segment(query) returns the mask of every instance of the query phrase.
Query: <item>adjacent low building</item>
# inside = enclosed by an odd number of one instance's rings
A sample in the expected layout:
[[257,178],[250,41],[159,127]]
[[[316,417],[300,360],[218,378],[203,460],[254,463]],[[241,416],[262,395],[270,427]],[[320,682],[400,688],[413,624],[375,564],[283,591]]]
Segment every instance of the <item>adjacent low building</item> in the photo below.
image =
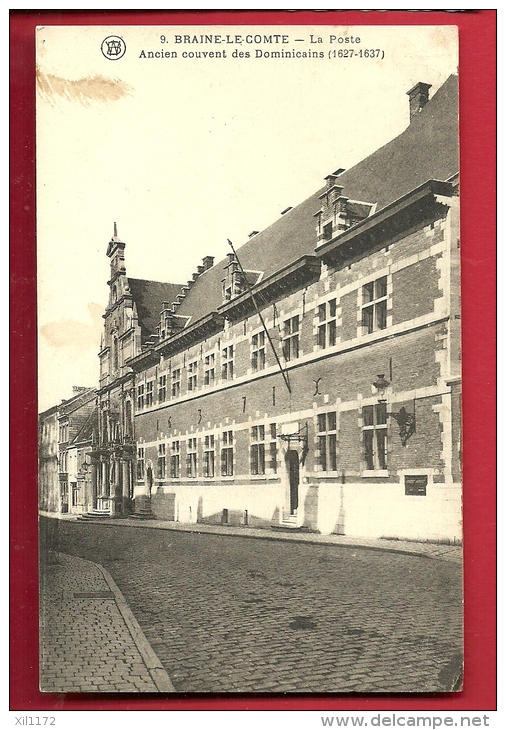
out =
[[49,409],[39,415],[39,506],[44,511],[66,514],[86,512],[94,507],[96,487],[93,482],[91,451],[98,437],[97,427],[96,390],[92,388],[74,387],[72,397]]

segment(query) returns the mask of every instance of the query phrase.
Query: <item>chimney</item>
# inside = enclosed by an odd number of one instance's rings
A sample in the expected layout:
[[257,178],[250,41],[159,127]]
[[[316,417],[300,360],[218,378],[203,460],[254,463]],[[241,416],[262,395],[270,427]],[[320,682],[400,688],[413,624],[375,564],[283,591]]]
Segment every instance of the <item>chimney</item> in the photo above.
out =
[[431,84],[427,84],[422,82],[419,82],[407,92],[409,99],[410,122],[417,116],[427,103],[429,99],[429,89],[431,88]]
[[203,259],[203,264],[206,271],[212,267],[214,262],[214,257],[212,256],[205,256]]
[[201,265],[197,267],[197,271],[199,276],[205,271],[205,267]]

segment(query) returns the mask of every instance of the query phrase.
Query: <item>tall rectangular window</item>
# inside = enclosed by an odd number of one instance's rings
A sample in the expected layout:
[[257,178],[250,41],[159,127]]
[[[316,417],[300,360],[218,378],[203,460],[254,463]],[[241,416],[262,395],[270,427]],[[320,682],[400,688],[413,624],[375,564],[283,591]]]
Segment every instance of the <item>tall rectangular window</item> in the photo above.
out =
[[232,344],[222,349],[221,358],[221,374],[222,380],[229,380],[233,379],[234,373],[234,348]]
[[277,439],[276,424],[272,422],[269,427],[269,435],[270,439],[269,444],[269,467],[272,472],[275,473],[277,472]]
[[265,425],[260,425],[258,426],[251,427],[250,464],[251,475],[265,475]]
[[146,407],[149,407],[153,405],[153,397],[154,385],[154,381],[148,381],[146,384]]
[[144,407],[145,397],[145,388],[144,384],[140,384],[137,388],[137,409],[141,411]]
[[318,329],[317,333],[318,347],[322,349],[328,347],[334,346],[336,343],[336,318],[337,304],[335,298],[319,305],[318,310]]
[[387,277],[385,276],[373,281],[372,281],[362,287],[362,328],[363,334],[368,334],[380,330],[385,329],[387,325]]
[[173,398],[179,397],[181,390],[181,369],[176,369],[172,371],[171,378],[171,394]]
[[319,457],[319,464],[321,471],[337,471],[337,443],[336,420],[336,412],[322,413],[317,415],[317,433]]
[[204,365],[204,386],[210,386],[214,385],[215,377],[215,353],[210,353],[205,356]]
[[286,362],[299,358],[299,316],[297,315],[285,321],[283,331],[283,355]]
[[140,480],[144,479],[145,471],[145,456],[144,447],[139,447],[137,454],[137,479]]
[[381,403],[362,407],[362,413],[363,425],[362,423],[364,456],[365,466],[367,470],[387,470],[387,411],[385,403]]
[[233,476],[233,431],[226,431],[222,433],[221,450],[221,476]]
[[252,336],[252,370],[256,371],[264,369],[266,364],[265,343],[265,332],[262,331]]
[[158,454],[157,475],[158,479],[163,480],[166,478],[166,444],[161,442],[158,446]]
[[172,479],[180,479],[180,441],[172,441],[171,445],[170,468],[170,475]]
[[204,439],[203,464],[203,476],[206,478],[214,478],[215,474],[215,439],[214,435],[207,435]]
[[197,380],[198,362],[194,361],[188,364],[188,391],[195,391],[197,388]]
[[158,402],[161,403],[166,400],[167,386],[167,375],[161,375],[158,380]]
[[197,477],[197,438],[191,438],[187,440],[186,472],[187,477],[193,479]]

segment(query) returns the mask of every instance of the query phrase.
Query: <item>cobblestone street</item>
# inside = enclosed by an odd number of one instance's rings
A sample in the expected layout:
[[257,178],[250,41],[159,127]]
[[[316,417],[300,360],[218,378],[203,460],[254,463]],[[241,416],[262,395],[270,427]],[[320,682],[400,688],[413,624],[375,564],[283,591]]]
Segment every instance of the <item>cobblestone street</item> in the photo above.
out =
[[453,562],[364,549],[274,541],[123,526],[81,524],[76,522],[60,522],[52,541],[58,550],[102,564],[110,573],[178,692],[295,692],[299,693],[358,692],[440,692],[458,688],[461,662],[461,567]]

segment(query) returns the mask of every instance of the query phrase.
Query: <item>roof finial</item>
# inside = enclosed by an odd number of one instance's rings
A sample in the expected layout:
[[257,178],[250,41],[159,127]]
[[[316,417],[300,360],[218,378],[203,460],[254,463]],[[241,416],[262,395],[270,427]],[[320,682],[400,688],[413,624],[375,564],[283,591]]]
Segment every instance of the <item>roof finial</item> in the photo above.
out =
[[117,225],[115,221],[114,224],[114,233],[113,235],[114,239],[117,239]]

